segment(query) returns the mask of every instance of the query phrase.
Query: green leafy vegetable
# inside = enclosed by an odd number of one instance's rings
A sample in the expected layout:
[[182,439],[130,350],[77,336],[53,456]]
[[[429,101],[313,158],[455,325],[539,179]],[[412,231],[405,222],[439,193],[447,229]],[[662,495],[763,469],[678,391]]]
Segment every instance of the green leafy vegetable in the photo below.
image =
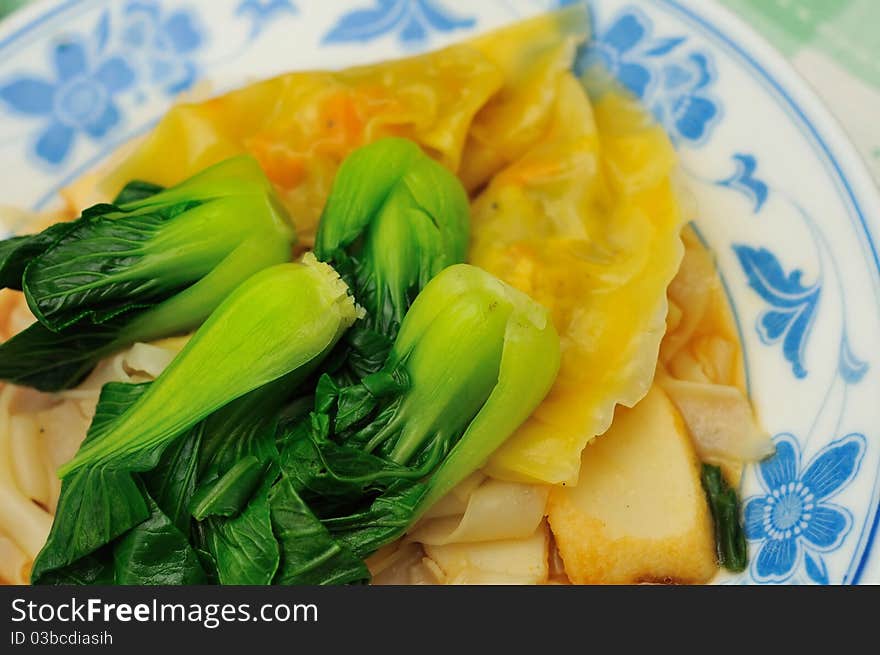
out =
[[347,341],[349,365],[358,377],[379,370],[407,310],[421,289],[440,271],[450,265],[463,262],[467,251],[469,231],[469,203],[462,185],[452,173],[423,153],[414,142],[398,138],[385,138],[356,150],[344,161],[337,174],[320,222],[315,245],[315,254],[321,260],[331,263],[351,285],[358,301],[367,310],[367,316]]
[[219,479],[199,490],[193,499],[191,514],[197,520],[202,520],[209,516],[234,516],[240,512],[261,482],[265,472],[265,465],[257,457],[250,455],[239,460]]
[[57,333],[36,322],[0,345],[0,379],[17,385],[34,387],[44,391],[52,391],[73,387],[86,376],[101,358],[113,352],[121,324],[110,322],[100,325],[83,325]]
[[524,295],[476,267],[461,264],[445,269],[426,286],[407,314],[384,368],[353,387],[339,387],[326,377],[318,386],[315,415],[288,433],[281,466],[334,536],[362,558],[402,534],[422,513],[478,467],[523,422],[549,391],[560,365],[559,339],[545,309]]
[[252,390],[274,381],[295,370],[309,371],[308,365],[327,352],[356,318],[356,309],[345,285],[331,268],[307,255],[304,263],[281,264],[262,271],[237,288],[206,321],[158,379],[108,428],[84,444],[74,458],[59,470],[63,478],[86,465],[115,464],[131,466],[155,448],[167,446],[171,440],[219,408]]
[[160,509],[156,503],[147,495],[150,512],[149,517],[116,541],[112,548],[115,584],[128,585],[176,585],[201,584],[205,582],[206,577],[195,551],[186,537]]
[[[62,494],[50,537],[34,566],[34,582],[106,583],[345,584],[369,580],[365,558],[406,531],[435,502],[477,468],[523,422],[549,391],[559,367],[559,341],[545,308],[482,270],[462,264],[468,240],[468,201],[457,179],[411,142],[388,138],[354,152],[341,167],[319,228],[315,254],[302,262],[269,266],[271,243],[261,240],[264,230],[225,225],[221,205],[237,214],[261,213],[277,228],[271,192],[252,179],[254,194],[243,192],[243,168],[211,169],[189,181],[190,187],[162,190],[141,182],[130,182],[113,205],[93,207],[72,230],[30,245],[37,264],[25,266],[22,285],[41,322],[5,346],[22,356],[38,354],[29,367],[4,366],[0,345],[0,376],[45,385],[70,385],[103,354],[127,341],[155,338],[208,318],[159,378],[148,385],[105,385],[88,437],[72,461],[62,467]],[[367,314],[361,317],[343,279],[348,281]],[[224,228],[221,236],[206,228],[216,223]],[[10,271],[19,246],[9,248]],[[228,249],[233,231],[239,244]]]
[[19,236],[6,239],[0,242],[0,287],[8,288],[21,291],[22,287],[22,277],[28,263],[47,250],[75,227],[75,223],[63,222],[52,225],[36,235]]
[[[35,582],[59,578],[58,569],[80,568],[77,563],[151,517],[153,502],[137,473],[153,471],[144,478],[164,504],[170,528],[162,533],[188,535],[180,509],[167,501],[172,493],[188,494],[194,486],[193,472],[199,466],[181,455],[165,457],[177,439],[200,438],[185,434],[207,415],[252,390],[280,380],[292,383],[300,376],[308,374],[356,318],[356,308],[345,285],[331,268],[307,256],[304,263],[282,264],[263,271],[236,289],[198,330],[168,368],[155,382],[143,385],[105,384],[96,414],[87,437],[74,459],[60,470],[63,480],[58,511],[45,547],[38,556],[31,575]],[[157,467],[163,462],[164,471],[174,471],[168,490],[157,484]],[[225,563],[222,553],[212,552],[219,566]],[[196,444],[181,444],[181,450],[196,448]]]
[[719,467],[703,463],[701,479],[707,497],[714,523],[716,548],[719,564],[731,571],[738,572],[744,571],[748,563],[747,544],[740,518],[740,508],[736,491],[727,484]]
[[364,562],[346,546],[335,540],[328,530],[317,518],[297,493],[295,487],[283,474],[270,491],[270,508],[273,531],[280,545],[281,559],[274,583],[283,585],[302,584],[345,584],[369,580],[369,572]]
[[207,520],[205,541],[214,561],[220,584],[246,585],[269,585],[274,577],[281,560],[280,547],[272,532],[268,487],[264,487],[238,516],[230,519],[212,518]]
[[173,188],[159,191],[157,186],[133,181],[122,191],[115,204],[98,205],[87,210],[77,221],[55,225],[40,234],[0,242],[0,282],[23,291],[39,323],[0,347],[0,378],[48,391],[70,387],[82,379],[101,358],[137,341],[146,341],[196,328],[236,286],[258,271],[289,260],[293,234],[268,182],[254,159],[239,156],[216,165]]
[[32,310],[42,324],[56,331],[83,320],[100,323],[139,306],[150,306],[200,281],[228,258],[250,237],[280,246],[273,250],[282,252],[289,246],[291,235],[282,212],[274,201],[268,181],[254,160],[248,157],[237,157],[209,168],[175,187],[120,205],[100,205],[90,208],[50,247],[29,263],[24,272],[22,285]]

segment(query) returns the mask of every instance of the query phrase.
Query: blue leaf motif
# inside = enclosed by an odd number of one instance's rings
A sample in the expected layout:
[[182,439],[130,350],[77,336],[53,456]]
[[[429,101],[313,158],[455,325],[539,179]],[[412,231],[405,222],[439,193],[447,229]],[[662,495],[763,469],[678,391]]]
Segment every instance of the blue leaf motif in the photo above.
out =
[[801,282],[802,272],[797,269],[786,275],[776,256],[766,249],[757,249],[743,245],[734,245],[733,248],[746,275],[750,287],[762,297],[771,307],[759,316],[757,322],[757,332],[765,344],[773,344],[782,339],[784,357],[790,362],[795,377],[802,378],[808,375],[803,363],[803,355],[806,342],[813,321],[821,290],[820,283],[805,287]]
[[357,9],[343,15],[323,38],[323,43],[367,42],[386,34],[396,31],[399,40],[406,44],[418,43],[427,39],[431,30],[446,32],[461,28],[472,27],[475,23],[474,18],[462,18],[454,15],[434,0],[375,0],[375,5],[369,8]]
[[805,561],[805,566],[807,574],[815,583],[822,585],[828,585],[829,581],[827,569],[821,556],[812,554],[807,551]]
[[869,364],[865,361],[861,360],[855,356],[849,343],[848,336],[844,333],[840,349],[840,354],[839,371],[844,381],[850,384],[855,384],[861,381],[869,369]]
[[95,29],[95,39],[96,49],[98,53],[102,53],[104,50],[107,44],[110,32],[110,18],[109,11],[104,11]]
[[405,8],[405,3],[397,0],[377,0],[377,7],[361,10],[356,10],[342,16],[339,21],[323,39],[325,43],[358,41],[369,41],[390,31],[401,21]]
[[236,6],[235,15],[249,17],[252,22],[250,39],[254,38],[261,33],[263,29],[282,16],[293,16],[297,14],[297,8],[291,0],[243,0]]
[[716,184],[742,192],[754,202],[754,213],[759,213],[769,196],[769,188],[767,184],[756,177],[757,159],[751,154],[740,153],[733,156],[736,166],[736,170],[730,177],[720,181]]
[[660,39],[654,42],[644,53],[646,56],[657,57],[665,55],[669,53],[681,44],[685,42],[686,37],[668,37],[670,38]]
[[475,23],[474,18],[464,18],[456,16],[436,3],[436,0],[416,0],[412,5],[414,12],[420,13],[431,26],[440,31],[450,31],[460,28],[465,28],[472,27]]

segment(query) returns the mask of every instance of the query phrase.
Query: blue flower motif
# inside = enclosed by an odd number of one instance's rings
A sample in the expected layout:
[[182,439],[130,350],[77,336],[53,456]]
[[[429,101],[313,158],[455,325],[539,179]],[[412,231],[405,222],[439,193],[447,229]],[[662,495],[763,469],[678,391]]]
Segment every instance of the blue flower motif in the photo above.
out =
[[30,76],[21,76],[0,86],[0,99],[14,111],[23,115],[42,119],[47,125],[37,138],[34,148],[36,156],[51,165],[58,165],[66,159],[73,145],[77,132],[83,132],[93,139],[100,140],[121,121],[121,113],[114,100],[119,93],[131,87],[135,79],[135,73],[122,57],[114,56],[103,59],[91,56],[82,39],[72,39],[58,43],[52,50],[54,77],[48,80]]
[[647,18],[637,10],[624,13],[593,41],[592,45],[587,51],[586,67],[598,63],[625,87],[642,100],[649,95],[649,88],[655,80],[652,71],[640,55],[637,47],[647,38],[650,28]]
[[282,15],[296,15],[297,9],[291,0],[242,0],[236,8],[236,15],[250,17],[252,21],[251,38],[256,37],[270,23]]
[[583,70],[599,65],[647,105],[657,119],[667,130],[674,141],[698,145],[705,142],[721,115],[721,103],[711,95],[711,87],[717,78],[708,53],[685,50],[686,36],[659,38],[652,36],[652,24],[642,11],[634,7],[625,10],[598,36],[584,52],[578,66]]
[[120,40],[127,53],[136,60],[143,71],[145,78],[171,95],[178,93],[192,86],[197,77],[197,68],[193,55],[203,45],[204,36],[195,14],[185,9],[177,9],[166,13],[155,0],[133,0],[125,6],[120,34]]
[[754,175],[757,169],[757,160],[753,155],[740,153],[733,156],[736,166],[736,170],[730,177],[720,181],[716,184],[739,191],[749,197],[754,202],[754,213],[760,212],[769,195],[769,188],[767,184]]
[[706,91],[716,78],[711,61],[705,53],[694,52],[681,59],[661,65],[659,90],[649,102],[650,106],[658,121],[684,140],[694,144],[702,143],[711,128],[720,116],[717,101],[710,97]]
[[355,10],[343,15],[330,31],[323,38],[323,43],[354,42],[365,42],[373,40],[387,33],[396,31],[398,39],[405,45],[412,46],[425,42],[431,30],[446,32],[474,26],[476,22],[474,18],[457,17],[435,0],[375,0],[375,7]]
[[785,433],[775,436],[776,454],[758,465],[760,483],[766,493],[749,497],[744,506],[745,529],[748,540],[759,543],[757,556],[752,558],[752,576],[760,582],[781,582],[789,579],[799,566],[805,552],[807,573],[814,581],[828,581],[828,571],[819,553],[834,551],[841,545],[852,525],[852,516],[848,510],[829,501],[849,484],[857,474],[865,448],[864,435],[854,433],[832,442],[822,449],[805,468],[801,470],[799,445],[793,435]]
[[805,343],[815,316],[815,312],[820,296],[821,286],[819,282],[806,287],[801,283],[802,271],[796,270],[786,275],[776,256],[766,249],[756,249],[743,245],[734,245],[733,248],[746,275],[750,287],[773,307],[760,314],[757,321],[757,331],[764,344],[774,344],[782,340],[784,357],[791,363],[795,377],[802,378],[808,375],[803,363]]

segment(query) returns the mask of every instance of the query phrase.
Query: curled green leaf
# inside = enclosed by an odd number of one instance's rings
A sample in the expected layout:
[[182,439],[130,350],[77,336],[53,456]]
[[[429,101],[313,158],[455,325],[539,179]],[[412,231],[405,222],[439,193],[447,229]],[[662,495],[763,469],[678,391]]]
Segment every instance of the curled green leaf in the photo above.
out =
[[368,311],[364,326],[393,338],[414,298],[434,276],[447,266],[464,261],[469,237],[469,203],[463,187],[453,174],[429,157],[413,142],[398,138],[385,138],[354,151],[343,163],[338,172],[319,225],[315,248],[317,258],[334,264],[352,285],[359,302]]

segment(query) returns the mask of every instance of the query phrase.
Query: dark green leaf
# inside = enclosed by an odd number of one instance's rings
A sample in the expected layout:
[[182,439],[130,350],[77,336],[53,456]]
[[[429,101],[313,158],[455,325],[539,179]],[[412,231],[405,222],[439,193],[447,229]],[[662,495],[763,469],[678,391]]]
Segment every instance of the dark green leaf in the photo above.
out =
[[36,558],[32,573],[32,582],[39,583],[45,574],[67,567],[107,544],[147,518],[150,513],[139,487],[129,471],[108,470],[102,467],[93,467],[79,470],[63,480],[61,494],[54,521],[46,543]]
[[309,421],[304,421],[284,435],[281,457],[283,471],[294,487],[321,517],[327,516],[344,508],[350,509],[369,500],[369,494],[375,495],[396,481],[403,479],[417,479],[425,475],[425,470],[415,470],[372,455],[358,448],[338,444],[326,438],[326,417],[314,414]]
[[224,516],[228,517],[237,515],[245,506],[262,480],[266,470],[266,464],[254,456],[250,455],[241,459],[217,480],[202,487],[195,494],[191,503],[191,513],[194,519],[201,521],[210,516]]
[[429,489],[424,483],[401,481],[393,485],[384,493],[373,501],[367,509],[350,515],[324,519],[324,524],[335,538],[350,548],[357,557],[366,558],[383,546],[402,536],[414,519],[420,503]]
[[347,332],[344,338],[344,343],[348,348],[348,356],[347,365],[358,379],[365,377],[380,370],[384,364],[393,343],[389,337],[377,331],[358,326],[353,328]]
[[114,199],[112,204],[118,206],[142,200],[151,197],[164,190],[164,187],[148,182],[137,180],[133,180],[124,186]]
[[62,222],[50,226],[38,234],[14,237],[0,241],[0,286],[16,290],[22,290],[22,276],[28,263],[51,247],[52,245],[76,226],[76,222]]
[[740,508],[736,491],[726,483],[719,467],[703,463],[702,470],[702,482],[710,508],[714,523],[716,548],[719,564],[731,571],[738,572],[744,571],[748,563],[747,544],[740,518]]
[[48,571],[38,577],[32,576],[32,583],[42,585],[112,585],[115,581],[115,575],[110,547],[104,547],[94,553],[81,558],[68,566]]
[[156,468],[141,475],[148,491],[161,509],[184,535],[189,536],[191,519],[189,508],[196,486],[199,450],[201,443],[204,424],[199,424],[174,442],[167,448]]
[[283,474],[273,487],[269,498],[273,531],[280,545],[282,559],[273,583],[284,585],[313,585],[346,584],[369,580],[369,572],[363,561],[357,557],[344,545],[335,540],[298,495],[292,483]]
[[220,584],[247,585],[269,585],[278,569],[280,558],[279,545],[273,533],[267,487],[254,496],[249,505],[235,518],[212,517],[202,523],[205,543],[215,563]]
[[17,385],[28,386],[44,391],[56,391],[72,387],[81,382],[101,359],[109,354],[116,335],[115,325],[84,326],[66,330],[59,333],[53,332],[39,323],[35,323],[0,345],[0,379]]
[[[94,571],[96,567],[80,565],[79,560],[94,553],[149,517],[150,511],[141,489],[130,469],[97,466],[80,469],[64,478],[56,514],[47,542],[36,558],[32,573],[32,581],[36,583],[61,577],[82,577],[89,571]],[[95,416],[83,444],[101,439],[119,415],[127,409],[146,389],[148,385],[131,385],[111,382],[102,389]],[[158,459],[158,453],[145,453],[141,460]],[[72,573],[58,572],[74,565]]]
[[275,437],[277,418],[286,398],[297,385],[291,377],[282,379],[260,388],[228,404],[205,419],[203,426],[203,440],[199,465],[199,480],[211,481],[221,477],[238,462],[250,455],[263,464],[277,456]]
[[55,332],[84,320],[94,324],[100,324],[133,309],[148,307],[173,295],[210,270],[210,265],[189,275],[189,271],[171,272],[167,266],[158,268],[152,264],[145,246],[156,240],[162,228],[181,210],[191,205],[185,202],[183,207],[128,214],[117,210],[111,205],[100,206],[106,211],[98,211],[97,207],[77,221],[76,225],[26,267],[23,278],[23,285],[30,307],[39,321]]
[[129,531],[114,543],[113,550],[116,583],[126,585],[183,585],[205,583],[206,577],[196,553],[184,536],[151,498],[146,496],[150,512],[149,517]]

